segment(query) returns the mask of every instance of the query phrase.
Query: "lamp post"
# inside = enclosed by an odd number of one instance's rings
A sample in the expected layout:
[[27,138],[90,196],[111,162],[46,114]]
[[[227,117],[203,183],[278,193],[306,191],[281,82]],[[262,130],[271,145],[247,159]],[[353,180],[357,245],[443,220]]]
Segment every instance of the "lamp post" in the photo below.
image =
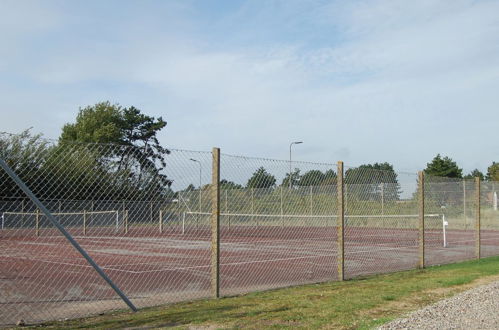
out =
[[[201,212],[201,204],[202,186],[202,169],[201,162],[198,160],[191,158],[190,159],[191,161],[196,162],[199,164],[199,212]],[[200,215],[199,213],[198,218]]]
[[290,142],[289,153],[290,159],[289,164],[290,162],[289,182],[289,187],[291,190],[292,186],[292,145],[297,144],[301,144],[304,142],[300,141],[296,141],[291,143]]

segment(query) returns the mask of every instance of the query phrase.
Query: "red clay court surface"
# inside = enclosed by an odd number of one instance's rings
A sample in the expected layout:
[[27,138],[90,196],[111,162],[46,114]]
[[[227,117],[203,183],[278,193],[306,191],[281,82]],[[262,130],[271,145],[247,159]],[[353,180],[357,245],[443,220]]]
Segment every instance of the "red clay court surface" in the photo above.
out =
[[[32,229],[0,230],[0,324],[11,324],[22,318],[31,322],[61,318],[83,316],[126,306],[66,240],[52,229],[42,229],[38,238]],[[128,233],[116,235],[113,230],[88,230],[87,236],[82,236],[82,230],[69,230],[80,244],[126,295],[139,307],[210,296],[210,228],[192,228],[182,235],[179,228],[167,228],[161,235],[156,228],[137,227],[130,229]],[[265,289],[333,280],[337,280],[337,233],[335,227],[265,227],[233,226],[221,229],[221,295],[230,295]],[[418,261],[418,231],[414,229],[395,229],[347,227],[345,231],[345,273],[347,278],[367,274],[382,273],[415,268]],[[429,230],[425,232],[427,265],[440,264],[475,258],[474,230],[450,230],[447,237],[448,247],[443,247],[441,230]],[[481,231],[483,256],[499,255],[499,231]]]

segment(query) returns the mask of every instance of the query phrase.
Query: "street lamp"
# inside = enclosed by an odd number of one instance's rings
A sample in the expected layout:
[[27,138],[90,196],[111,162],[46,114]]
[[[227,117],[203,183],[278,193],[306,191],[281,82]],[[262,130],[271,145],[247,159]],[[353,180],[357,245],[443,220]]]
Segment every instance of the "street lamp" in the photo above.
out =
[[289,182],[289,187],[291,190],[292,186],[292,145],[297,144],[301,144],[304,142],[300,141],[296,141],[291,143],[290,144],[289,151],[290,159],[289,164],[290,162]]
[[[201,212],[201,203],[202,185],[202,166],[200,161],[192,158],[190,158],[191,161],[196,162],[199,164],[199,212]],[[199,215],[198,216],[199,218]]]

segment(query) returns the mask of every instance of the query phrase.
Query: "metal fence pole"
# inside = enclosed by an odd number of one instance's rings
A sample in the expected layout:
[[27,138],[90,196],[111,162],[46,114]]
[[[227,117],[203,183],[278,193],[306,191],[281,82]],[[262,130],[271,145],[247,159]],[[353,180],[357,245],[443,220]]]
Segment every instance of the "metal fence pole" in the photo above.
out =
[[425,195],[424,191],[425,187],[424,180],[424,172],[420,171],[418,174],[418,204],[419,224],[418,229],[419,227],[418,236],[418,251],[419,261],[418,265],[420,269],[425,267],[425,221],[424,217],[425,207],[424,203]]
[[313,186],[310,186],[310,215],[313,215]]
[[126,202],[122,201],[122,216],[124,228],[124,233],[127,233],[127,228],[125,212],[125,203]]
[[14,181],[18,186],[47,217],[50,222],[62,233],[71,244],[87,261],[94,269],[120,297],[128,306],[133,312],[137,311],[136,307],[133,304],[128,298],[111,280],[87,253],[60,224],[57,220],[51,213],[12,170],[5,162],[3,159],[0,159],[0,165],[4,170]]
[[128,209],[125,209],[124,214],[124,233],[127,234],[128,232]]
[[154,223],[154,219],[153,208],[153,203],[152,201],[148,204],[150,204],[150,219],[151,223]]
[[338,243],[338,258],[337,262],[338,272],[338,280],[343,282],[344,278],[344,255],[345,257],[344,248],[344,228],[345,222],[344,183],[344,175],[343,162],[339,161],[337,165],[337,187],[338,209],[337,237]]
[[[251,214],[254,215],[255,214],[254,205],[254,188],[251,188]],[[256,226],[258,226],[258,222],[253,215],[252,219],[252,222],[256,222]]]
[[225,212],[227,217],[228,227],[230,230],[230,216],[228,215],[229,211],[228,206],[228,192],[229,191],[225,190]]
[[40,211],[38,208],[36,211],[36,218],[35,222],[36,232],[36,236],[39,236],[39,225]]
[[163,220],[163,212],[160,208],[159,213],[159,233],[162,233],[163,229],[163,223],[162,218]]
[[343,187],[344,193],[344,205],[345,213],[348,208],[348,184],[346,183],[344,183],[344,189]]
[[21,202],[21,214],[22,212],[21,221],[21,227],[24,228],[24,218],[25,206],[24,199],[22,199]]
[[465,231],[467,228],[467,223],[466,206],[466,181],[467,180],[463,179],[463,211],[464,221],[464,225]]
[[212,153],[213,160],[212,161],[212,174],[211,197],[212,206],[211,217],[211,288],[213,297],[217,298],[220,297],[220,276],[219,272],[220,256],[220,227],[219,229],[220,221],[220,148],[213,148]]
[[84,237],[86,235],[87,221],[87,214],[85,209],[83,212],[83,233]]
[[481,191],[480,193],[481,187],[481,182],[479,177],[475,177],[475,195],[476,208],[475,231],[475,250],[476,258],[480,260],[481,254],[481,213],[481,208],[480,204],[481,200],[480,201],[481,195],[480,197]]
[[384,183],[381,183],[381,214],[384,215]]
[[281,184],[280,191],[280,213],[281,217],[282,227],[284,227],[284,222],[283,201],[283,187]]

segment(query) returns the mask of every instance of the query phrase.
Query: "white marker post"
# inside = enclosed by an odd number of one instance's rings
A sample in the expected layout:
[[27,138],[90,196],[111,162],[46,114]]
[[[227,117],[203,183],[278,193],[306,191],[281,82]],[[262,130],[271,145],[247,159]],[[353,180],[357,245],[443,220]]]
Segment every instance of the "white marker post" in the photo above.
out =
[[447,247],[446,232],[446,227],[448,226],[448,222],[445,219],[445,214],[443,214],[442,217],[443,234],[443,246],[444,248]]

